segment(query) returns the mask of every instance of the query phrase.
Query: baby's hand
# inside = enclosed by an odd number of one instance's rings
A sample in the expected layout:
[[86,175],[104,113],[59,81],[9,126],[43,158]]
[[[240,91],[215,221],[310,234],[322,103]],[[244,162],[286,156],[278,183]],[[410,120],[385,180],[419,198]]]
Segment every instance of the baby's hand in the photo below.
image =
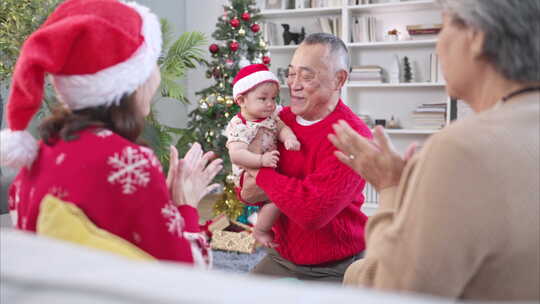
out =
[[261,156],[261,163],[262,167],[269,167],[276,168],[279,160],[279,152],[275,150],[274,151],[270,151],[265,153]]
[[284,145],[287,150],[291,150],[296,151],[300,150],[300,142],[295,138],[290,138],[286,140],[285,139]]

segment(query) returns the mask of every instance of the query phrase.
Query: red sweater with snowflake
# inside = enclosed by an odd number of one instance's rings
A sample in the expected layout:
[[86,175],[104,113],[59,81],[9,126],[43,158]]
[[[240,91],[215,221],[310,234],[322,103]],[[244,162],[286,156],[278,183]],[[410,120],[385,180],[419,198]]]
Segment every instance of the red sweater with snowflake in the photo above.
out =
[[295,116],[287,106],[280,114],[281,119],[291,128],[301,143],[301,151],[287,151],[281,144],[279,148],[280,156],[279,168],[275,170],[268,168],[260,169],[256,179],[257,185],[265,191],[270,200],[278,206],[282,214],[273,227],[275,234],[275,241],[279,245],[276,249],[282,257],[296,264],[311,265],[340,260],[365,250],[364,229],[367,217],[359,210],[364,200],[362,192],[366,182],[333,155],[335,148],[327,138],[328,133],[333,133],[332,125],[339,120],[345,120],[364,137],[371,138],[371,130],[340,100],[334,111],[321,121],[309,126],[304,126],[297,123]]
[[73,203],[83,211],[95,225],[132,243],[156,258],[190,263],[197,262],[205,263],[207,247],[198,225],[198,214],[196,209],[186,205],[178,207],[172,203],[159,162],[152,151],[148,148],[137,145],[106,129],[89,128],[79,133],[79,138],[71,141],[58,140],[51,146],[41,143],[38,156],[30,168],[22,168],[9,190],[9,206],[16,228],[35,232],[41,199],[47,194],[51,194],[67,202]]

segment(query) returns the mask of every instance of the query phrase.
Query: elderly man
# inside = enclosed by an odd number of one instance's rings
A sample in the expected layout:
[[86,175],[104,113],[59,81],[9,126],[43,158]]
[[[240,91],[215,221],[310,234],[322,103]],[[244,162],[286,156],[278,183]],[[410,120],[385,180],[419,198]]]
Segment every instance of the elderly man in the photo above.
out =
[[283,213],[273,226],[277,248],[268,250],[268,255],[254,268],[253,273],[257,274],[313,280],[341,282],[346,268],[353,262],[361,257],[365,248],[364,229],[367,218],[360,210],[364,198],[362,194],[365,181],[334,157],[335,149],[326,137],[332,130],[332,124],[340,120],[345,120],[362,136],[371,138],[370,130],[340,99],[340,91],[347,79],[349,62],[347,49],[343,41],[332,35],[319,33],[308,36],[297,49],[289,66],[287,82],[290,89],[290,107],[286,107],[280,114],[281,119],[293,130],[301,143],[301,151],[289,151],[280,146],[280,160],[278,169],[265,168],[250,171],[251,178],[246,176],[242,193],[243,200],[254,202],[268,199],[276,204]]

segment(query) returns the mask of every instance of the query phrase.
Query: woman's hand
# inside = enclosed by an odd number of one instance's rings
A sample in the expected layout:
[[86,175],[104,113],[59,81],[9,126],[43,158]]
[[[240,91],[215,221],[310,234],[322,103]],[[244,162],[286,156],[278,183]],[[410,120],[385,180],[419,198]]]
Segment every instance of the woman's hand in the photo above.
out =
[[203,155],[203,151],[199,143],[195,143],[186,154],[183,159],[178,160],[178,153],[174,147],[171,147],[171,154],[170,167],[167,179],[168,186],[171,192],[171,196],[174,202],[179,205],[186,204],[196,208],[202,198],[211,192],[219,188],[219,184],[208,185],[222,168],[222,160],[218,159],[210,161],[214,156],[213,152],[208,152]]
[[370,141],[360,135],[354,130],[344,121],[340,121],[332,126],[336,134],[329,134],[328,138],[339,151],[334,152],[335,156],[342,162],[351,168],[368,182],[379,192],[383,189],[398,185],[403,169],[407,161],[413,154],[416,147],[415,143],[410,146],[405,154],[407,156],[403,159],[395,150],[392,144],[385,133],[382,127],[378,126],[375,128],[373,141]]

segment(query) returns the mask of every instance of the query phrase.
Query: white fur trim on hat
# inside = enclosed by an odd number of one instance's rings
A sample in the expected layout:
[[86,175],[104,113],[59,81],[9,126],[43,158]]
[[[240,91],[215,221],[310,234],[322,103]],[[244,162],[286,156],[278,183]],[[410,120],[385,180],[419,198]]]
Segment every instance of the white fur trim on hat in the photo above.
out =
[[13,168],[20,168],[31,164],[37,155],[38,149],[38,145],[36,140],[28,131],[14,131],[7,129],[0,131],[0,165]]
[[138,12],[142,20],[142,34],[144,37],[144,41],[139,48],[129,59],[116,65],[102,70],[96,73],[88,75],[72,75],[68,76],[56,75],[52,75],[52,80],[61,101],[68,105],[70,109],[74,110],[103,105],[117,104],[124,94],[133,92],[149,78],[157,63],[161,50],[162,40],[160,23],[158,19],[149,9],[134,2],[124,3]]
[[276,82],[279,86],[279,82],[276,76],[272,72],[263,70],[261,71],[255,72],[244,77],[239,80],[234,84],[233,91],[233,97],[235,100],[237,96],[242,94],[248,91],[258,84],[265,82]]

